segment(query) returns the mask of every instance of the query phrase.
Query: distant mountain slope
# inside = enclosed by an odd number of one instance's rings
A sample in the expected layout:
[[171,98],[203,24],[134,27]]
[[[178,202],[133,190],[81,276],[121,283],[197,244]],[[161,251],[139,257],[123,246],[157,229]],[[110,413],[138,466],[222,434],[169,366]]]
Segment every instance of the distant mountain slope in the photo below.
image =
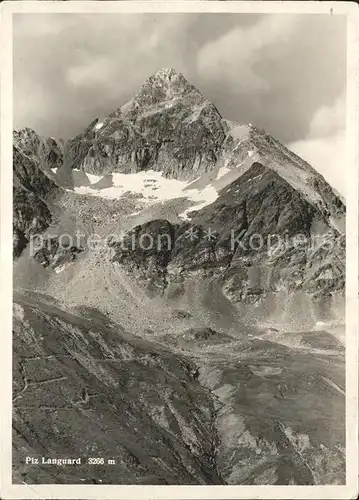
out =
[[[259,163],[255,163],[241,176],[221,191],[216,201],[200,210],[191,213],[191,221],[180,224],[173,224],[164,220],[152,221],[134,228],[122,242],[113,244],[115,255],[113,259],[135,275],[151,293],[183,293],[186,282],[195,277],[196,281],[214,279],[232,301],[239,304],[268,300],[270,296],[282,293],[294,294],[303,292],[314,300],[326,300],[337,294],[343,294],[345,283],[345,239],[337,230],[332,228],[329,221],[318,208],[308,202],[305,196],[294,188],[273,170],[265,167]],[[154,242],[151,248],[147,248],[149,238]],[[147,245],[140,245],[145,239]]]
[[253,125],[230,122],[222,118],[215,106],[187,81],[183,75],[172,69],[162,69],[146,81],[131,101],[107,116],[100,123],[97,118],[80,135],[69,141],[69,161],[74,169],[82,169],[92,174],[103,175],[115,172],[138,172],[144,170],[160,171],[164,176],[195,181],[190,188],[202,189],[209,184],[219,190],[232,182],[246,171],[256,161],[275,171],[324,215],[330,218],[331,225],[344,232],[345,206],[340,198],[317,171],[271,136]]
[[[169,68],[159,71],[145,82],[131,101],[102,120],[94,120],[83,133],[69,142],[63,152],[63,165],[49,170],[61,186],[76,182],[75,194],[59,204],[57,210],[64,222],[61,227],[82,225],[78,214],[89,223],[85,233],[90,234],[95,222],[108,232],[120,232],[133,229],[139,238],[149,230],[156,238],[165,228],[176,242],[170,252],[122,251],[117,245],[113,262],[120,262],[123,269],[132,271],[152,294],[171,294],[182,290],[185,283],[198,273],[202,278],[217,280],[216,286],[232,301],[254,303],[281,293],[302,294],[317,301],[331,299],[338,294],[343,296],[345,284],[345,204],[320,175],[308,164],[269,135],[250,124],[239,124],[224,120],[214,106],[180,74]],[[101,210],[101,221],[92,213],[101,203],[101,196],[123,200],[122,214],[107,216],[112,210]],[[33,150],[39,141],[34,131],[25,130],[15,135],[16,141],[22,145],[22,153]],[[285,240],[285,248],[273,253],[267,244],[269,238]],[[45,207],[39,205],[39,227],[44,228],[48,223]],[[63,171],[65,181],[71,166],[76,168],[69,183],[60,182],[59,172]],[[252,237],[260,241],[260,249],[243,249]],[[27,237],[18,231],[17,245],[24,246]],[[188,239],[188,231],[199,231],[200,238]],[[307,240],[304,245],[293,241],[297,235]],[[81,172],[86,176],[81,187]],[[74,199],[79,193],[83,203]],[[36,154],[32,153],[33,162],[37,161]],[[48,176],[39,160],[39,167]],[[100,197],[96,202],[90,199],[95,196]],[[77,213],[76,205],[82,205]]]

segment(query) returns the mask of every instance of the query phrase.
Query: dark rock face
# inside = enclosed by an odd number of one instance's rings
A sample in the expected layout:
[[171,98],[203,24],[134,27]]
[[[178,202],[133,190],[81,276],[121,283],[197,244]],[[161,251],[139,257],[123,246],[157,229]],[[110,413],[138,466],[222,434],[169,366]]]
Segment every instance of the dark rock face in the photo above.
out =
[[75,260],[78,254],[83,251],[83,249],[71,245],[61,241],[61,242],[56,238],[49,238],[42,242],[42,248],[36,251],[33,257],[44,267],[51,266],[54,270],[58,269]]
[[82,168],[89,173],[104,174],[111,172],[135,172],[148,169],[162,171],[164,175],[184,179],[193,179],[215,167],[225,136],[225,128],[220,115],[215,106],[202,96],[200,92],[187,82],[183,76],[171,70],[162,70],[149,79],[131,101],[105,118],[101,127],[97,122],[92,122],[83,134],[70,141],[70,147],[73,167]]
[[[216,470],[214,459],[216,435],[213,425],[215,409],[209,392],[193,379],[197,368],[183,356],[176,355],[158,345],[130,335],[117,325],[108,325],[87,309],[86,316],[76,316],[60,310],[55,304],[35,295],[16,297],[14,307],[14,365],[13,380],[14,402],[13,460],[16,471],[13,482],[72,484],[88,483],[100,477],[103,484],[224,484]],[[38,457],[45,456],[82,457],[82,465],[61,467],[54,465],[24,465],[24,454]],[[101,466],[89,465],[87,461],[93,456],[106,458],[106,463]],[[107,459],[115,461],[108,466]]]
[[33,130],[29,128],[25,128],[18,131],[13,131],[13,143],[15,147],[29,158],[34,160],[40,169],[44,172],[46,176],[53,180],[56,184],[63,187],[72,189],[74,185],[72,170],[69,165],[68,156],[68,144],[60,140],[50,137],[44,137],[39,135]]
[[259,164],[254,164],[249,170],[222,192],[220,197],[211,205],[205,208],[192,219],[195,224],[209,227],[217,232],[214,248],[217,261],[224,257],[231,260],[229,266],[224,275],[227,287],[232,286],[234,278],[236,289],[231,297],[237,301],[248,298],[252,295],[253,299],[266,293],[279,291],[283,286],[289,292],[304,290],[312,295],[327,296],[333,292],[340,292],[344,291],[345,269],[345,237],[330,226],[329,219],[324,217],[322,210],[309,203],[304,196],[272,170],[266,168]]
[[163,68],[149,78],[142,86],[138,93],[136,94],[135,99],[139,106],[150,106],[177,98],[180,98],[190,93],[196,94],[201,101],[202,97],[200,93],[195,87],[189,83],[183,75],[178,73],[173,68]]
[[110,242],[110,246],[114,248],[116,253],[113,262],[117,262],[133,273],[142,283],[150,294],[156,294],[162,291],[167,285],[167,267],[170,262],[175,235],[175,227],[167,221],[163,220],[153,221],[137,227],[120,242]]
[[113,259],[135,273],[137,278],[145,282],[147,288],[161,293],[171,284],[185,281],[195,274],[202,278],[209,277],[218,279],[233,302],[254,301],[284,289],[288,292],[304,291],[314,298],[326,297],[336,292],[343,293],[345,278],[345,238],[331,227],[321,213],[275,172],[256,162],[248,171],[222,191],[216,201],[194,214],[191,222],[173,225],[166,221],[154,221],[135,228],[124,240],[122,245],[114,243],[115,253]]
[[[277,173],[297,191],[326,218],[331,217],[338,218],[345,217],[345,206],[343,202],[326,181],[312,166],[287,148],[272,136],[252,125],[243,125],[227,121],[228,133],[222,149],[223,153],[219,161],[219,167],[224,166],[231,171],[227,176],[231,177],[237,171],[237,177],[242,174],[252,166],[254,162],[258,162]],[[216,182],[221,185],[223,179]]]
[[51,212],[49,208],[47,200],[59,193],[60,189],[51,178],[46,175],[35,158],[28,156],[15,145],[13,151],[13,248],[14,256],[18,257],[22,252],[29,240],[31,235],[41,233],[48,227],[51,220]]
[[70,165],[73,168],[78,169],[82,168],[83,159],[87,156],[91,148],[96,145],[95,138],[95,126],[99,121],[96,117],[96,119],[92,121],[84,131],[83,133],[73,138],[68,141],[68,146]]
[[209,346],[225,344],[229,343],[234,340],[229,336],[223,333],[218,332],[212,328],[206,327],[199,327],[195,328],[186,329],[183,333],[179,333],[174,339],[175,343],[181,346],[191,349],[191,347],[195,346],[199,347],[204,346]]
[[[275,172],[258,163],[254,163],[252,167],[237,180],[224,189],[218,199],[212,204],[204,208],[193,217],[194,223],[211,227],[215,231],[221,233],[222,241],[226,242],[230,236],[232,230],[243,233],[243,242],[248,244],[251,237],[258,234],[264,237],[275,234],[282,235],[286,232],[291,237],[300,231],[308,236],[315,214],[315,209]],[[246,251],[241,247],[235,250],[244,256]]]
[[50,169],[59,168],[63,165],[64,159],[64,146],[61,141],[51,137],[41,137],[33,130],[29,128],[25,128],[18,131],[13,131],[13,143],[16,148],[27,156],[36,160],[39,166],[47,176],[55,181],[56,176]]

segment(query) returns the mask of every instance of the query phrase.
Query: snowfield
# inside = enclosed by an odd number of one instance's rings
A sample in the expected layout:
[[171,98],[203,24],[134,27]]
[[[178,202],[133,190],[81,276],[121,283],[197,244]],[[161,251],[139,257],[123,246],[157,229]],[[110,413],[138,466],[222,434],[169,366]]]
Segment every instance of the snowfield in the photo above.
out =
[[[190,186],[194,181],[182,181],[175,179],[163,177],[162,173],[151,170],[135,173],[124,174],[120,173],[114,173],[101,176],[91,174],[75,169],[74,172],[79,172],[88,179],[89,184],[74,187],[74,192],[80,195],[87,195],[111,199],[118,199],[126,194],[130,193],[141,196],[141,202],[148,206],[157,203],[159,203],[178,198],[184,198],[191,202],[191,206],[179,216],[184,219],[189,219],[187,213],[193,210],[198,210],[215,201],[218,196],[217,190],[212,186],[208,185],[202,189],[191,189]],[[52,171],[56,174],[56,168]]]

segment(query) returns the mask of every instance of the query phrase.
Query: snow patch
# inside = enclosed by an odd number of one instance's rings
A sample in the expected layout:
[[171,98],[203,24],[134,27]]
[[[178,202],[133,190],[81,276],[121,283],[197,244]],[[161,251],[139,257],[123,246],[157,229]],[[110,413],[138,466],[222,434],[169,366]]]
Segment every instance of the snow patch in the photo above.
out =
[[134,216],[139,214],[142,210],[141,208],[140,210],[138,210],[134,212],[131,213],[130,216]]
[[184,198],[195,203],[179,216],[187,219],[187,212],[194,210],[198,210],[211,203],[218,197],[218,193],[214,187],[208,186],[201,190],[189,188],[193,181],[184,181],[163,177],[161,172],[149,170],[135,173],[112,173],[112,178],[113,186],[105,188],[96,188],[95,185],[105,176],[99,176],[90,174],[86,174],[89,179],[91,184],[88,186],[75,187],[74,190],[77,194],[84,195],[96,196],[109,199],[119,199],[126,193],[131,193],[141,195],[141,201],[148,205],[173,199],[180,198]]
[[218,174],[216,178],[216,180],[217,180],[225,175],[230,172],[230,169],[228,167],[224,166],[219,169]]
[[22,321],[24,320],[24,309],[20,304],[14,303],[13,306],[13,310],[14,316],[18,319]]
[[58,274],[64,270],[65,266],[64,264],[59,266],[55,268],[54,269],[57,274]]
[[321,330],[327,326],[328,324],[328,323],[320,321],[317,321],[317,322],[314,327],[315,330]]
[[187,190],[188,199],[198,203],[196,203],[188,208],[178,216],[185,220],[190,220],[188,213],[194,210],[199,210],[212,203],[218,198],[218,193],[212,186],[208,186],[202,190]]
[[338,217],[330,216],[329,220],[332,227],[342,234],[345,234],[346,228],[346,221],[345,216]]
[[90,174],[86,172],[86,174],[91,184],[95,184],[96,183],[100,180],[101,180],[103,176],[100,175],[100,176],[92,174]]

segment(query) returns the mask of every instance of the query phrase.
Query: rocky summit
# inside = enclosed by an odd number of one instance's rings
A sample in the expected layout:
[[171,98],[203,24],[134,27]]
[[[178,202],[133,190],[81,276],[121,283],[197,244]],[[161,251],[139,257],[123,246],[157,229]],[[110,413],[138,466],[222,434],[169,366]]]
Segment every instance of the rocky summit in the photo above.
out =
[[[172,69],[161,69],[145,81],[131,100],[103,118],[94,118],[79,135],[66,141],[41,136],[29,128],[14,132],[13,162],[14,302],[13,346],[13,482],[29,484],[308,485],[345,484],[345,300],[345,202],[314,168],[256,125],[227,121],[211,102],[181,74]],[[94,467],[90,459],[96,457],[102,461]]]
[[132,100],[100,121],[91,123],[84,133],[71,141],[73,167],[83,169],[87,172],[95,174],[102,174],[110,172],[135,172],[152,169],[161,171],[164,175],[181,179],[193,179],[215,168],[225,137],[225,128],[220,115],[214,105],[210,102],[181,75],[172,70],[161,70],[146,81]]

